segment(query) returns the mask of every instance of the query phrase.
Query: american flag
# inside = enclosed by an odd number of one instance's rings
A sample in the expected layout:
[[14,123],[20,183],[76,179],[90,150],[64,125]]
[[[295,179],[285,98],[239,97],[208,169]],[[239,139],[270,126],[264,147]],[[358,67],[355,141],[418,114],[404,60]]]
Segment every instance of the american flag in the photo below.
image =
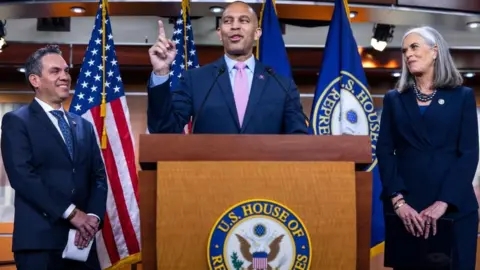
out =
[[[176,45],[177,54],[171,66],[170,77],[170,88],[173,92],[178,86],[179,80],[185,70],[199,67],[199,63],[198,61],[191,22],[188,10],[188,1],[183,0],[182,9],[179,16],[176,21],[173,33],[172,40]],[[184,129],[184,133],[189,133],[191,126],[191,121]]]
[[[136,171],[134,151],[134,142],[130,122],[130,117],[118,63],[115,52],[113,37],[105,0],[100,0],[99,6],[90,42],[86,51],[69,111],[82,116],[93,124],[106,168],[108,181],[107,211],[104,218],[104,227],[96,238],[98,258],[103,269],[124,263],[134,263],[140,261],[140,222],[138,202],[138,180]],[[101,102],[104,96],[106,102]],[[106,113],[103,118],[102,111]]]

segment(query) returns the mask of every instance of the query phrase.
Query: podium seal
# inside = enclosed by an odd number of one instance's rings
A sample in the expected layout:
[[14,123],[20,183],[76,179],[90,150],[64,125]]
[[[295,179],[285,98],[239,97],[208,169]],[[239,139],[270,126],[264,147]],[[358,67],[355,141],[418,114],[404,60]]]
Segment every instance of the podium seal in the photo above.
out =
[[289,208],[277,202],[263,199],[255,199],[241,202],[226,210],[213,226],[208,242],[207,253],[209,269],[216,270],[284,270],[296,269],[303,270],[310,269],[311,255],[311,249],[310,238],[306,228],[300,218]]

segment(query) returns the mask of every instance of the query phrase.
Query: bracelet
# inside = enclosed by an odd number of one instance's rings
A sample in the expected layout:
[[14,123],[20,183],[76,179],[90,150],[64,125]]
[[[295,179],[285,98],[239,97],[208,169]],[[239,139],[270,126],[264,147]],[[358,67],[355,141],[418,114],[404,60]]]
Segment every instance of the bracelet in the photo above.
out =
[[402,201],[406,201],[405,200],[404,198],[401,198],[397,200],[393,203],[394,206],[400,202]]
[[403,201],[397,204],[395,204],[394,209],[395,211],[399,209],[401,207],[406,204],[405,201]]
[[393,207],[394,207],[398,204],[403,201],[404,203],[405,201],[405,199],[403,198],[401,198],[396,201],[395,202],[394,204],[393,202]]
[[70,214],[67,218],[67,220],[71,220],[75,215],[77,211],[76,207]]

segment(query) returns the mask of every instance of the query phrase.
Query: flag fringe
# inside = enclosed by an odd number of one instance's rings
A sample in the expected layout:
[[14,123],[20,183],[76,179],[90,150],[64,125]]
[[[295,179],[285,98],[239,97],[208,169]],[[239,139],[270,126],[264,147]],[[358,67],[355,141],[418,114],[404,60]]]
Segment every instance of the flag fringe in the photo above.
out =
[[370,257],[372,258],[382,253],[384,253],[385,242],[384,241],[376,245],[370,249]]
[[140,263],[141,261],[141,254],[140,252],[128,256],[120,260],[113,265],[103,270],[115,270],[120,269],[127,265],[131,265],[133,264]]

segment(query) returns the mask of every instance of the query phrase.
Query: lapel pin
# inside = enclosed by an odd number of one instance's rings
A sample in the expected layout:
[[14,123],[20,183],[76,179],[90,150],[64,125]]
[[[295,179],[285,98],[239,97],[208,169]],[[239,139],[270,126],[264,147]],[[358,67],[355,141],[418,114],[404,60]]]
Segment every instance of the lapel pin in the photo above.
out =
[[261,74],[258,76],[260,80],[261,78],[263,81],[264,77],[263,74]]
[[438,102],[441,106],[442,105],[445,103],[445,100],[443,99],[439,99]]

